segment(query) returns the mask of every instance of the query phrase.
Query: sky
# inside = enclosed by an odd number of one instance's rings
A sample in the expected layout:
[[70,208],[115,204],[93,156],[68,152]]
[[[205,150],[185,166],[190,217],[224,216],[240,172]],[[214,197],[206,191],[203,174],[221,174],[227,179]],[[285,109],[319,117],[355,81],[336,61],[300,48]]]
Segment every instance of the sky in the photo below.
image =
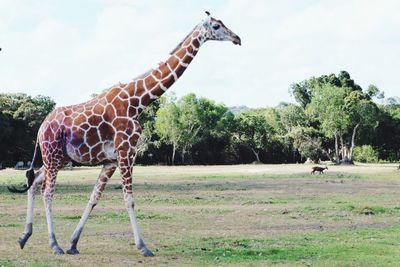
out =
[[266,107],[293,101],[288,90],[290,84],[324,74],[337,73],[342,70],[348,71],[354,80],[364,88],[372,83],[384,91],[386,96],[399,96],[398,78],[400,67],[400,1],[343,0],[325,1],[302,0],[297,1],[239,0],[186,1],[176,0],[143,1],[129,0],[40,0],[0,0],[0,93],[24,92],[30,95],[46,95],[54,99],[58,106],[75,104],[89,100],[91,94],[100,92],[119,82],[127,82],[166,59],[171,51],[205,16],[204,11],[209,10],[212,16],[221,20],[242,39],[242,46],[236,46],[229,42],[210,41],[205,43],[185,73],[170,89],[179,97],[191,92],[230,106]]

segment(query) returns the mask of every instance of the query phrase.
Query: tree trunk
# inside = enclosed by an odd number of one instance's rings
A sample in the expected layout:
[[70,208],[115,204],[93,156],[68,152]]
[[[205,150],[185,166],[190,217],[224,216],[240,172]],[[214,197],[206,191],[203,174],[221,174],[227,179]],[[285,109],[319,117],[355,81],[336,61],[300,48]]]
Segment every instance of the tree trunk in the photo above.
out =
[[259,152],[256,152],[252,147],[251,149],[256,158],[256,162],[259,163],[260,163]]
[[173,144],[173,149],[171,163],[173,166],[175,161],[176,145],[174,144]]
[[185,148],[182,149],[181,158],[181,163],[184,164],[185,164],[185,152],[186,154]]
[[343,135],[340,135],[340,148],[341,160],[346,160],[345,158],[346,154],[345,153],[345,149],[343,141]]
[[351,141],[351,145],[349,155],[349,160],[352,164],[354,160],[353,157],[353,153],[355,145],[355,139],[357,130],[359,126],[359,124],[355,124],[357,125],[353,128],[353,131]]
[[335,141],[335,150],[336,160],[336,164],[340,164],[339,152],[338,137],[336,130],[334,133]]
[[332,159],[329,153],[329,152],[322,148],[322,151],[325,156],[331,161],[332,161]]

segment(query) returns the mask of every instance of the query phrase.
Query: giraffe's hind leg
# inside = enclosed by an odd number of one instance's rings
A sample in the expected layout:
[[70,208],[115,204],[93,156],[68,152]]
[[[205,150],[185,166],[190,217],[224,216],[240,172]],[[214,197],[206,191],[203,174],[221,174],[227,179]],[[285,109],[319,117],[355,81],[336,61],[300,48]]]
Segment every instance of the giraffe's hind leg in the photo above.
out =
[[20,248],[23,249],[27,241],[32,234],[34,211],[34,202],[36,193],[38,192],[41,187],[45,175],[44,174],[43,168],[42,168],[34,175],[36,176],[34,181],[31,187],[28,191],[28,202],[27,209],[26,224],[24,233],[21,236],[18,241],[20,245]]
[[81,218],[75,230],[70,239],[71,245],[70,249],[66,252],[69,254],[79,254],[79,251],[77,249],[77,244],[83,229],[88,219],[91,212],[96,205],[103,192],[108,181],[114,173],[116,168],[116,164],[108,164],[104,165],[97,182],[93,190],[89,200]]
[[49,245],[52,250],[53,250],[54,254],[59,255],[64,254],[64,252],[58,244],[56,239],[53,220],[52,205],[52,201],[56,180],[57,174],[59,169],[61,165],[60,166],[56,165],[56,166],[52,165],[52,166],[45,168],[45,179],[42,187],[42,191],[43,199],[46,213],[47,227],[48,225]]

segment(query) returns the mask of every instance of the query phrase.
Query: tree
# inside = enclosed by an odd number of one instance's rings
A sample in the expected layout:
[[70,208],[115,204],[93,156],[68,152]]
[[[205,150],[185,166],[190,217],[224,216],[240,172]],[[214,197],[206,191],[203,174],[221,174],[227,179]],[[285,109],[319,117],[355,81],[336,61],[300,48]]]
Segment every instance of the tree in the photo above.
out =
[[16,162],[22,160],[27,161],[31,159],[32,153],[36,139],[37,132],[44,118],[55,107],[55,103],[50,97],[40,96],[32,97],[25,94],[0,94],[0,125],[1,129],[0,134],[1,151],[0,152],[0,162],[4,162],[8,166],[12,166]]
[[199,98],[198,104],[199,106],[199,119],[201,126],[196,143],[192,146],[191,153],[191,159],[203,164],[215,164],[230,163],[234,162],[235,156],[231,149],[230,143],[231,139],[231,134],[235,127],[235,122],[233,113],[223,104],[216,104],[215,102],[205,98]]
[[349,163],[353,163],[353,154],[356,143],[355,141],[356,137],[357,131],[361,126],[367,129],[375,128],[377,125],[377,117],[378,109],[375,103],[370,100],[368,92],[366,95],[359,91],[352,91],[349,95],[345,97],[345,108],[349,116],[350,126],[352,129],[351,139],[351,143],[348,158],[344,159]]
[[289,91],[294,98],[296,102],[304,108],[311,103],[313,97],[315,92],[320,88],[327,86],[331,86],[343,88],[347,88],[351,91],[362,91],[362,88],[351,79],[350,75],[347,71],[341,70],[337,76],[335,74],[323,75],[316,77],[312,77],[299,83],[295,83],[290,86]]
[[[334,137],[335,145],[335,154],[336,162],[340,163],[340,155],[342,158],[342,162],[352,163],[353,159],[353,152],[359,131],[369,129],[376,126],[376,121],[377,107],[371,98],[383,98],[384,94],[375,86],[371,84],[364,93],[360,85],[356,84],[347,71],[340,71],[338,75],[332,74],[314,77],[292,85],[290,90],[296,101],[315,118],[310,118],[311,126],[321,130],[328,139]],[[344,140],[349,136],[350,143]],[[350,145],[350,149],[346,148]]]
[[347,130],[349,123],[349,115],[345,111],[345,102],[346,90],[347,89],[330,85],[326,85],[315,89],[314,91],[312,100],[308,107],[308,112],[319,120],[321,124],[321,129],[328,138],[334,138],[335,144],[335,155],[336,163],[340,164],[339,147],[339,140]]
[[307,82],[304,81],[300,83],[295,83],[291,85],[289,91],[290,93],[294,98],[297,103],[301,105],[301,107],[305,108],[311,101],[311,91],[308,87],[308,86]]
[[172,157],[171,162],[173,166],[175,162],[175,153],[181,142],[181,137],[182,139],[181,132],[182,126],[179,119],[180,115],[180,111],[176,104],[172,102],[170,102],[161,107],[157,112],[157,117],[155,125],[155,129],[157,133],[160,137],[162,141],[168,144],[172,145]]
[[290,104],[286,106],[279,109],[281,122],[284,128],[285,128],[285,132],[289,134],[293,131],[294,128],[299,127],[304,127],[309,125],[309,119],[308,119],[304,109],[300,106],[294,104]]
[[328,152],[323,146],[324,140],[323,135],[318,128],[311,125],[315,124],[316,119],[312,117],[300,106],[293,104],[289,104],[280,108],[280,112],[281,124],[284,126],[285,130],[284,138],[293,146],[293,158],[295,158],[297,150],[303,158],[311,159],[313,161],[317,163],[320,159],[331,159],[331,158]]
[[376,128],[364,135],[362,137],[364,140],[363,144],[371,144],[375,148],[379,155],[379,159],[384,159],[390,161],[395,161],[399,160],[400,156],[400,118],[397,106],[398,105],[389,103],[386,105],[379,106],[377,117],[378,124]]
[[380,91],[377,86],[373,85],[369,85],[366,91],[366,96],[367,94],[369,98],[371,98],[375,97],[379,99],[383,99],[384,97],[384,92]]
[[320,159],[326,158],[331,160],[329,153],[323,148],[322,141],[323,137],[320,136],[320,132],[316,129],[312,127],[295,127],[291,133],[291,137],[293,140],[293,145],[300,153],[304,157],[311,160],[315,163],[318,163]]
[[185,163],[187,154],[191,151],[192,147],[206,138],[211,138],[212,136],[216,136],[218,127],[223,121],[225,114],[231,114],[225,106],[221,105],[216,105],[214,102],[204,98],[197,98],[195,94],[188,94],[177,101],[176,103],[172,101],[167,103],[157,111],[157,118],[155,124],[155,129],[163,142],[172,145],[172,163],[174,163],[176,151],[181,151],[181,162]]
[[260,156],[260,152],[266,149],[270,143],[271,144],[273,137],[273,129],[267,122],[266,117],[265,110],[259,109],[253,109],[238,114],[236,119],[237,121],[237,128],[235,132],[233,137],[236,142],[249,148],[252,152],[254,156],[257,163],[261,163]]
[[142,127],[142,132],[138,141],[137,146],[137,150],[138,156],[143,156],[149,150],[151,146],[155,145],[155,143],[159,138],[156,133],[155,127],[157,112],[162,105],[166,102],[166,97],[161,97],[155,101],[149,106],[144,110],[140,117],[140,124]]
[[199,133],[203,125],[202,122],[204,120],[205,112],[201,106],[201,100],[197,98],[195,94],[192,93],[185,96],[180,99],[177,104],[179,109],[179,121],[181,132],[181,136],[179,146],[181,150],[181,159],[182,163],[185,163],[185,157],[187,153],[195,143],[199,141]]

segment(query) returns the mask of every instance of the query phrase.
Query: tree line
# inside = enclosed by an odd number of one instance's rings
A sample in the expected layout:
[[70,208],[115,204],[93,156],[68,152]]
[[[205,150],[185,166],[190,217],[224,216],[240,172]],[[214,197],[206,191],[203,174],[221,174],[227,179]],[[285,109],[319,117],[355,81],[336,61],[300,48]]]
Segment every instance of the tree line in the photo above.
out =
[[43,120],[54,108],[56,104],[51,98],[44,96],[40,96],[32,97],[22,93],[12,94],[0,93],[0,165],[4,166],[13,166],[19,161],[30,161],[32,158],[37,132]]
[[[315,162],[322,160],[350,164],[356,161],[367,162],[390,161],[398,161],[400,154],[400,98],[385,98],[383,93],[376,86],[371,85],[364,89],[353,81],[348,72],[342,71],[337,74],[323,75],[292,84],[289,89],[296,103],[282,103],[275,107],[258,108],[236,107],[229,107],[206,98],[189,94],[178,99],[173,95],[161,97],[144,111],[140,119],[143,130],[138,145],[137,164],[221,164],[262,163],[294,163],[309,160]],[[1,146],[0,161],[8,167],[21,160],[27,161],[31,158],[38,128],[42,120],[55,106],[54,100],[43,96],[31,97],[24,94],[0,94],[0,142]]]

